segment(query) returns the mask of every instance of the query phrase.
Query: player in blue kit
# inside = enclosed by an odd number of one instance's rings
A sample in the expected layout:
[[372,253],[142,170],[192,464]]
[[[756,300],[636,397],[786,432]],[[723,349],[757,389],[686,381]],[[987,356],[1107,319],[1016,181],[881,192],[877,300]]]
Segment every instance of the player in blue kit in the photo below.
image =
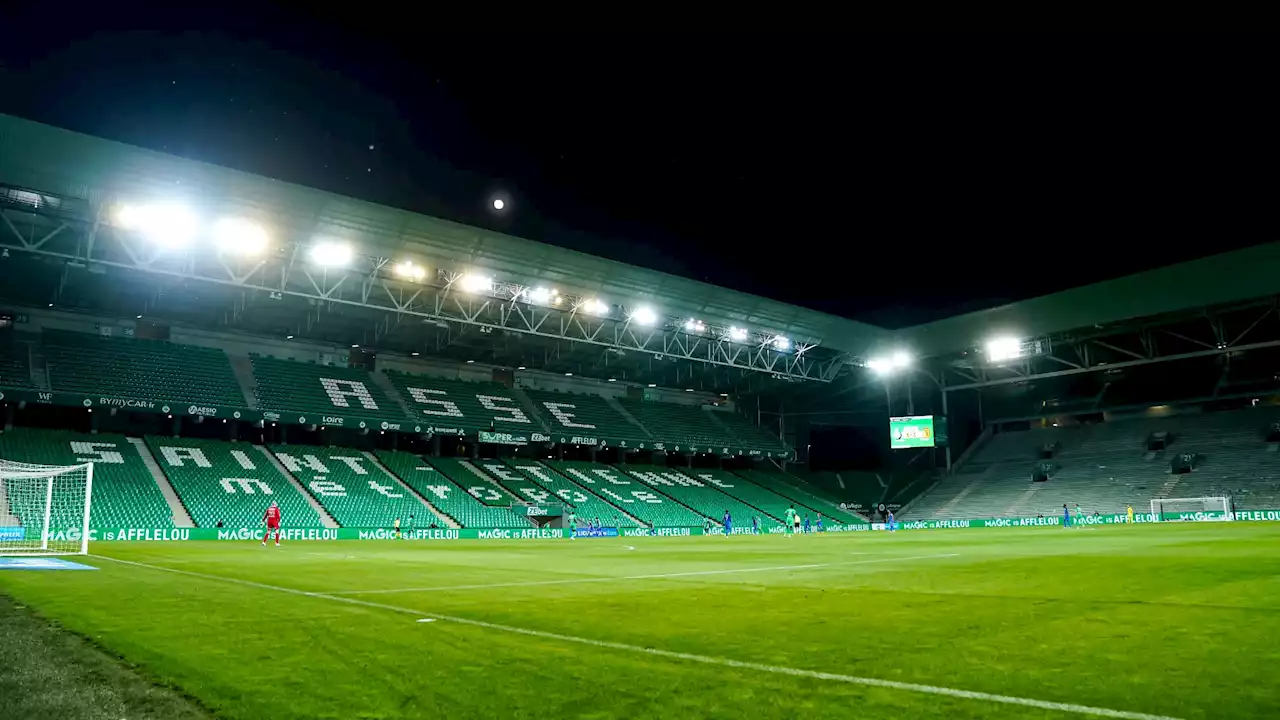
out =
[[753,528],[753,534],[760,534],[759,521],[759,516],[752,516]]
[[1072,524],[1070,511],[1067,504],[1065,502],[1063,505],[1063,519],[1062,523],[1064,528],[1070,528]]
[[732,519],[728,510],[725,510],[723,518],[724,535],[727,537],[732,533]]

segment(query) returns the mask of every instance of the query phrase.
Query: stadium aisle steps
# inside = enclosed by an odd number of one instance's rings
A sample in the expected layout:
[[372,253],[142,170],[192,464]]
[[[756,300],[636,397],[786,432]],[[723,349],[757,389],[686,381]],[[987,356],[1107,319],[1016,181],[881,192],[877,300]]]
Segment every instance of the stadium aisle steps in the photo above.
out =
[[543,464],[621,508],[628,514],[643,523],[655,527],[699,527],[703,525],[705,518],[681,504],[631,478],[624,472],[614,467],[585,461],[548,461]]
[[712,519],[717,525],[721,525],[724,512],[728,511],[739,527],[751,527],[751,516],[761,516],[762,528],[780,525],[779,521],[768,516],[758,509],[750,506],[714,486],[675,469],[658,466],[629,465],[624,468],[630,476],[647,484],[656,491],[664,494],[695,512]]
[[13,388],[35,388],[30,363],[31,343],[17,341],[13,336],[12,332],[5,332],[0,338],[0,387]]
[[[785,498],[755,484],[737,477],[728,471],[713,469],[691,469],[682,470],[685,475],[702,481],[739,500],[749,506],[779,522],[784,520],[787,508],[796,505]],[[794,507],[803,514],[810,508]]]
[[339,528],[339,524],[313,495],[304,488],[298,479],[284,467],[276,457],[266,446],[254,446],[266,460],[306,501],[319,518],[323,527],[328,528]]
[[[364,451],[360,453],[369,460],[371,464],[406,492],[410,493],[430,511],[435,516],[436,521],[442,523],[451,528],[457,528],[461,527],[457,521],[440,511],[420,493],[387,468],[377,457],[373,452]],[[419,528],[430,523],[431,519],[429,515],[423,518],[424,522],[419,524]]]
[[[464,528],[528,528],[531,524],[529,520],[512,512],[509,506],[492,506],[482,503],[470,492],[450,479],[445,474],[421,457],[402,451],[378,451],[374,454],[381,460],[384,466],[430,502],[436,509],[452,518]],[[477,492],[485,492],[486,488],[478,488]],[[489,490],[498,495],[491,485]]]
[[781,473],[752,470],[741,470],[733,474],[779,495],[795,504],[797,510],[803,512],[802,507],[845,524],[867,522],[864,518],[843,510],[834,504],[805,492],[789,481],[790,476]]
[[142,438],[128,437],[128,442],[132,444],[152,477],[170,509],[175,527],[182,528],[191,528],[195,526],[186,508],[181,501],[168,479],[164,474]]
[[[560,501],[572,506],[581,519],[599,518],[604,525],[616,527],[635,527],[643,525],[612,504],[566,479],[554,471],[531,460],[508,459],[504,462],[496,461],[483,461],[480,467],[493,476],[524,491],[525,496],[537,503]],[[531,485],[537,492],[531,493],[526,490]]]
[[[174,528],[172,512],[134,447],[125,436],[109,434],[88,435],[65,431],[16,428],[0,434],[0,457],[21,462],[62,466],[93,462],[94,468],[90,522],[95,527]],[[83,521],[83,499],[74,508],[55,503],[51,522],[56,528],[78,527]],[[33,520],[15,507],[19,501],[10,496],[10,512],[26,523]],[[43,523],[44,496],[39,497],[41,527]]]
[[515,496],[478,470],[469,461],[455,458],[444,458],[428,457],[427,462],[482,503],[488,505],[507,508],[516,500]]
[[403,414],[407,418],[411,418],[415,415],[389,378],[382,371],[374,371],[369,374],[371,379],[396,406]]
[[646,438],[652,438],[652,435],[647,428],[620,403],[616,397],[607,397],[605,399],[606,403],[629,423],[645,435]]
[[413,526],[428,518],[430,512],[413,494],[403,489],[398,482],[384,476],[370,465],[370,461],[356,450],[347,448],[288,445],[273,445],[269,448],[286,470],[301,482],[342,527],[357,528],[390,528],[398,518],[403,526]]
[[242,392],[247,408],[258,409],[257,390],[257,379],[253,372],[253,365],[251,360],[248,356],[228,353],[228,357],[233,373]]

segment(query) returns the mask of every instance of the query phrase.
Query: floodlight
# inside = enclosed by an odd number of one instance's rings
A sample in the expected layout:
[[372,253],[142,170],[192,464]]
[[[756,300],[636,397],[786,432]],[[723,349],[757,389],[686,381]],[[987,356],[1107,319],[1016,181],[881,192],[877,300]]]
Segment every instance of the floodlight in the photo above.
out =
[[526,290],[529,301],[538,304],[547,304],[551,299],[553,292],[547,288],[543,287],[538,287]]
[[266,250],[268,242],[266,231],[259,225],[251,221],[238,218],[223,218],[216,223],[212,229],[212,237],[216,248],[223,253],[248,256],[260,255]]
[[641,325],[650,326],[654,325],[658,321],[658,316],[651,308],[645,307],[641,307],[634,310],[630,315],[630,320]]
[[505,201],[501,198],[493,199],[492,205],[495,210],[500,210],[504,209],[505,205]]
[[597,316],[604,316],[609,314],[610,310],[610,306],[598,299],[591,299],[583,302],[581,307],[584,311]]
[[691,318],[684,322],[684,328],[687,332],[696,333],[701,333],[705,331],[706,327],[702,321]]
[[478,274],[467,274],[462,276],[459,280],[461,288],[464,292],[472,293],[491,292],[493,285],[493,281],[490,277]]
[[353,260],[353,252],[350,244],[334,241],[321,241],[311,247],[309,254],[313,262],[324,267],[340,267],[348,265]]
[[912,362],[911,355],[905,351],[899,350],[891,356],[890,361],[895,369],[902,369],[910,366]]
[[199,220],[190,209],[176,205],[147,205],[145,206],[127,206],[120,209],[118,220],[123,227],[137,232],[150,241],[164,248],[175,249],[184,247],[192,242],[198,231]]
[[876,374],[884,376],[890,374],[893,370],[892,362],[886,358],[873,358],[867,361],[867,367]]
[[426,274],[425,268],[417,265],[411,261],[406,260],[397,264],[394,268],[394,274],[404,279],[419,282],[425,278]]
[[730,327],[728,333],[729,339],[740,342],[746,340],[748,334],[746,329],[735,327]]
[[785,351],[791,348],[791,341],[787,338],[783,336],[777,336],[772,340],[772,344],[775,349],[779,351]]
[[876,374],[882,376],[887,376],[908,368],[912,362],[912,358],[910,354],[902,349],[888,355],[875,357],[868,360],[866,366]]
[[1019,358],[1023,353],[1021,341],[1014,337],[1003,336],[990,339],[986,345],[986,354],[989,362],[999,362]]

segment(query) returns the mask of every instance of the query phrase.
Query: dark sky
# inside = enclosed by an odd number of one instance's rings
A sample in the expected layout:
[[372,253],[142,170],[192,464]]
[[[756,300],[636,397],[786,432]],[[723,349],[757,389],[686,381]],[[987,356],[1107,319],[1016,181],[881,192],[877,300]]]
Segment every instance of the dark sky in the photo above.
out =
[[[1275,238],[1270,218],[1276,162],[1271,40],[1262,36],[783,35],[505,34],[457,25],[439,33],[384,11],[325,17],[230,2],[211,10],[160,11],[123,3],[104,13],[0,10],[0,110],[72,129],[504,231],[882,324],[909,324]],[[486,199],[497,190],[513,195],[512,211],[501,219],[486,211]]]

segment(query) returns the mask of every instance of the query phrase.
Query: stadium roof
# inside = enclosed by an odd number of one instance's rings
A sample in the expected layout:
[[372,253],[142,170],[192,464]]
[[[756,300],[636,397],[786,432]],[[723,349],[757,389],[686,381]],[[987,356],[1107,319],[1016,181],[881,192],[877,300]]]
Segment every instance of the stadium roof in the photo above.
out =
[[[999,333],[1029,340],[1082,329],[1250,300],[1280,293],[1280,242],[1274,242],[1174,265],[904,329],[897,335],[902,345],[923,356],[942,355],[981,347],[985,340]],[[1051,259],[1025,271],[1052,273]],[[1151,252],[1158,253],[1158,244]]]
[[691,317],[723,325],[741,325],[816,344],[825,349],[856,356],[891,336],[887,330],[817,311],[549,245],[224,168],[56,128],[0,114],[0,183],[86,200],[94,207],[123,198],[133,202],[178,198],[186,202],[259,218],[278,235],[309,239],[336,236],[356,243],[361,253],[377,252],[392,257],[405,253],[423,257],[435,267],[451,265],[459,271],[480,268],[500,279],[529,284],[552,283],[585,293],[599,293],[618,303],[651,302],[669,317]]

